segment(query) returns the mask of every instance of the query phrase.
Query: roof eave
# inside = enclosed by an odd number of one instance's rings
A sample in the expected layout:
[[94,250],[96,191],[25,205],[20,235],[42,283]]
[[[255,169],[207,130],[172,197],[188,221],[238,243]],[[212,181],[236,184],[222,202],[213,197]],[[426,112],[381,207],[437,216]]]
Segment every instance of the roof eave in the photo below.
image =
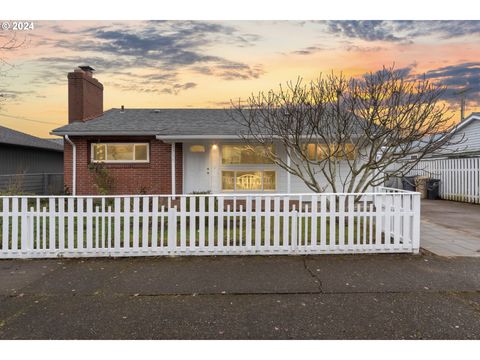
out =
[[63,136],[67,135],[70,136],[154,136],[160,140],[172,140],[207,139],[237,139],[242,136],[236,135],[161,135],[156,132],[134,131],[118,131],[114,132],[110,131],[97,131],[93,132],[79,131],[51,131],[50,134],[52,135]]
[[[251,139],[255,137],[251,135],[156,135],[157,140],[165,140],[169,141],[176,140],[209,140],[209,139],[213,140],[244,139],[244,138]],[[281,136],[275,136],[265,135],[266,137],[270,137],[274,139],[281,139]],[[311,138],[311,135],[303,135],[305,136],[300,136],[300,138]],[[358,135],[354,134],[353,137],[358,137]]]
[[212,139],[216,140],[229,139],[238,139],[242,138],[241,136],[237,135],[156,135],[157,140],[207,140]]
[[50,132],[51,135],[64,136],[66,135],[71,136],[154,136],[159,134],[155,132],[137,131],[118,131],[114,132],[110,131],[97,131],[93,132],[81,131],[54,131]]
[[57,148],[44,146],[39,146],[22,144],[7,142],[0,142],[1,145],[6,145],[24,148],[39,149],[49,151],[63,152],[64,151],[63,146],[61,148]]
[[480,116],[475,113],[473,113],[468,117],[458,124],[452,129],[452,133],[453,133],[463,128],[468,125],[475,120],[479,120],[480,118]]
[[[84,132],[64,131],[53,131],[49,133],[52,135],[63,136],[67,135],[70,136],[155,136],[159,140],[164,140],[168,141],[177,140],[226,140],[248,138],[253,138],[253,136],[247,135],[227,134],[229,135],[164,135],[153,132],[133,131],[119,131],[115,132],[109,131]],[[307,138],[311,138],[311,136],[306,135],[301,137]],[[275,136],[271,137],[281,139],[281,136]]]

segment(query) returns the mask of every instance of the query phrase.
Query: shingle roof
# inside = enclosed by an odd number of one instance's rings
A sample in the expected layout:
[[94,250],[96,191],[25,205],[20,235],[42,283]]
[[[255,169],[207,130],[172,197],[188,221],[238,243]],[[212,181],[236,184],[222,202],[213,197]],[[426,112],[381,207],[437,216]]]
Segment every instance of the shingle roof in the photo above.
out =
[[53,130],[51,134],[60,135],[153,135],[174,136],[207,136],[212,135],[235,136],[245,130],[242,126],[230,118],[225,109],[125,109],[123,112],[119,109],[110,109],[101,116],[85,122],[75,122]]
[[52,150],[55,151],[63,151],[63,146],[55,142],[43,139],[24,133],[1,126],[0,127],[0,144],[7,144],[21,146]]
[[226,109],[127,109],[123,110],[115,108],[107,111],[101,116],[84,122],[78,121],[53,130],[51,133],[55,135],[87,136],[106,135],[129,136],[154,135],[164,139],[206,138],[237,138],[242,134],[248,133],[245,126],[235,121]]
[[64,143],[64,139],[62,138],[45,138],[43,139],[51,142],[53,142],[62,146],[63,148]]

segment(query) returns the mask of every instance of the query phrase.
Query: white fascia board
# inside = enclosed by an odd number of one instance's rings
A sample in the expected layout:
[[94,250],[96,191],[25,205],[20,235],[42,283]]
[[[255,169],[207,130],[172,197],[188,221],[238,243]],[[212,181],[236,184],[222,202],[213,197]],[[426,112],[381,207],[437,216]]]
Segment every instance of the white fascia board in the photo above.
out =
[[166,140],[170,141],[177,140],[203,140],[216,139],[214,140],[221,139],[240,139],[243,137],[236,135],[156,135],[156,139],[159,140]]
[[[171,141],[178,140],[212,140],[233,139],[254,138],[251,136],[227,135],[156,135],[156,139],[159,140]],[[281,136],[272,136],[272,138],[277,139],[281,139]],[[301,136],[301,138],[308,138],[311,136],[304,135],[306,136]]]
[[62,136],[68,135],[69,136],[126,136],[124,137],[131,136],[156,136],[156,134],[151,132],[134,131],[128,132],[115,132],[109,131],[87,132],[52,132],[54,131],[50,132],[51,135]]
[[480,120],[480,117],[476,115],[470,115],[470,117],[465,120],[452,129],[452,133],[454,133],[459,130],[465,127],[475,120]]

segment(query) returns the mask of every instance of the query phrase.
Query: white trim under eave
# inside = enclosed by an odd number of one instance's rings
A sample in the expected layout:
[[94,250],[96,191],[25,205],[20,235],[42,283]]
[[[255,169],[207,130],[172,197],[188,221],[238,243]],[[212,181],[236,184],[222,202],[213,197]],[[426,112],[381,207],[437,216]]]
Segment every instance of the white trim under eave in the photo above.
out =
[[147,132],[143,131],[119,131],[115,132],[109,131],[85,132],[86,131],[72,132],[55,132],[53,131],[49,134],[57,136],[63,136],[67,135],[72,136],[87,136],[91,137],[104,136],[127,137],[134,136],[156,136],[158,133]]
[[155,135],[156,139],[161,141],[166,140],[167,142],[171,141],[180,140],[211,140],[234,139],[238,139],[238,140],[242,139],[242,137],[235,135],[179,135],[181,136],[173,135]]
[[[114,133],[110,132],[102,132],[92,133],[84,132],[72,133],[68,134],[61,132],[63,133],[50,132],[51,135],[59,136],[63,136],[67,135],[72,136],[87,136],[91,137],[102,136],[116,136],[121,137],[144,136],[154,136],[158,140],[166,142],[170,142],[178,140],[225,140],[229,139],[240,140],[244,138],[255,138],[250,135],[241,136],[237,135],[158,135],[150,133],[140,132],[127,132],[129,133],[121,132]],[[283,137],[277,136],[271,136],[271,138],[276,139],[280,139]],[[312,138],[308,135],[303,135],[305,136],[300,136],[300,138]]]
[[[225,140],[230,139],[241,140],[244,138],[250,139],[254,139],[254,137],[250,135],[241,136],[237,135],[157,135],[154,137],[158,140],[163,141],[169,143],[172,141],[183,140]],[[283,138],[280,136],[271,136],[271,138],[280,140]],[[304,135],[299,138],[307,138],[309,139],[313,137],[308,135]]]

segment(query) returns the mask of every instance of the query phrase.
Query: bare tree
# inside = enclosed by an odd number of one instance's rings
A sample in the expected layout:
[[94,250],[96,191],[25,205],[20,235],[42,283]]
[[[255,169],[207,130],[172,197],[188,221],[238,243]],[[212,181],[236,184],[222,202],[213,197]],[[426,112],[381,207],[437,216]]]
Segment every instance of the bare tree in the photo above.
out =
[[246,143],[252,146],[262,145],[266,155],[270,160],[288,172],[298,177],[314,192],[365,192],[369,187],[383,184],[388,176],[401,176],[408,172],[424,158],[453,144],[451,130],[451,117],[442,98],[445,88],[431,83],[425,79],[410,79],[392,67],[369,73],[360,78],[332,74],[304,84],[301,78],[277,89],[252,95],[244,102],[233,103],[229,113],[238,122],[243,125],[245,130],[241,135]]
[[[26,37],[22,40],[18,40],[16,33],[5,35],[0,34],[0,78],[6,77],[7,72],[14,66],[8,62],[5,57],[5,54],[10,51],[13,51],[22,47],[26,44]],[[0,108],[2,104],[6,99],[5,93],[2,93],[4,90],[2,86],[3,80],[0,83]]]

